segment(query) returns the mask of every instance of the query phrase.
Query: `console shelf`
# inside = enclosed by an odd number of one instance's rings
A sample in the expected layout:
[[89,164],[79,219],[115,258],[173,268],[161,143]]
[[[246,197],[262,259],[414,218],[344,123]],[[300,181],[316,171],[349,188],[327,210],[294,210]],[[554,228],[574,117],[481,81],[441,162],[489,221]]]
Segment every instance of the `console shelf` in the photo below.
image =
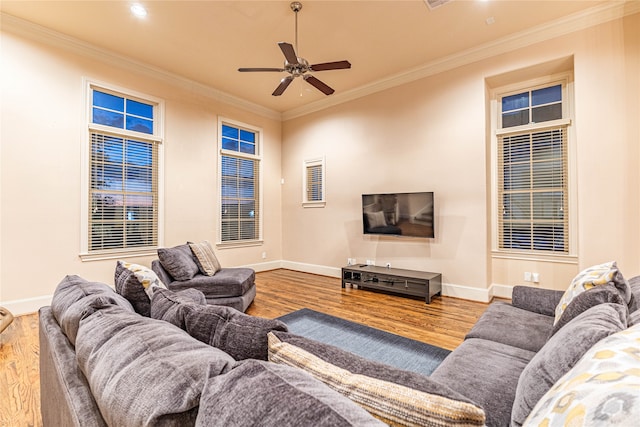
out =
[[410,270],[379,267],[371,265],[350,265],[342,268],[342,288],[349,284],[353,287],[368,289],[367,288],[396,293],[402,295],[424,298],[428,305],[435,294],[441,294],[441,289],[442,277],[440,273],[425,272]]

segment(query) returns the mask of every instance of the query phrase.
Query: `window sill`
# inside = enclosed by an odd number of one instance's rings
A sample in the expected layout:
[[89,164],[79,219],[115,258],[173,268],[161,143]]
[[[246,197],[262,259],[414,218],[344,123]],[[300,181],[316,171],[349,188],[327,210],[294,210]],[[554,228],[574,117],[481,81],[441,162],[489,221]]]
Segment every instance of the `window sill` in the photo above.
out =
[[247,247],[260,246],[264,244],[263,240],[252,240],[250,241],[243,241],[221,242],[216,242],[216,249],[227,249]]
[[315,202],[303,202],[302,205],[305,208],[322,208],[326,206],[326,202],[324,201],[319,201]]
[[155,256],[157,257],[157,248],[147,248],[149,249],[144,249],[132,251],[116,251],[110,252],[88,253],[80,253],[79,255],[80,259],[84,262],[91,261],[98,261],[116,259],[130,258],[134,257]]
[[578,256],[570,254],[552,254],[528,252],[512,252],[493,250],[490,256],[494,259],[520,260],[531,261],[547,262],[567,264],[578,264]]

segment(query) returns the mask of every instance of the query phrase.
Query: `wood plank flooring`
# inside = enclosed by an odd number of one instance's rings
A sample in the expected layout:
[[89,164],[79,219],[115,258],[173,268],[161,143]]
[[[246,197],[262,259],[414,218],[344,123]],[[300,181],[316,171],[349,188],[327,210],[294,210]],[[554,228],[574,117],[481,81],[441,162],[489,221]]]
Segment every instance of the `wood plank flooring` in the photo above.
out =
[[[340,279],[280,269],[256,274],[257,297],[246,313],[257,316],[274,318],[305,307],[452,350],[462,342],[463,338],[486,308],[487,304],[446,297],[437,297],[428,305],[424,301],[351,288],[342,289]],[[0,336],[0,426],[16,427],[41,426],[40,409],[38,323],[37,313],[18,317]]]

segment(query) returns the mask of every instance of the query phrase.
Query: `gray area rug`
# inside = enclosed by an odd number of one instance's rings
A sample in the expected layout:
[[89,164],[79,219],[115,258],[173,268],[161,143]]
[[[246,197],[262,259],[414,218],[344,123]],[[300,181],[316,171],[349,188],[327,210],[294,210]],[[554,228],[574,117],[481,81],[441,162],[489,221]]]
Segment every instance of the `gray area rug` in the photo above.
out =
[[402,369],[419,373],[425,375],[430,375],[451,351],[384,331],[305,308],[277,318],[288,326],[290,332],[299,335],[341,348],[366,358]]

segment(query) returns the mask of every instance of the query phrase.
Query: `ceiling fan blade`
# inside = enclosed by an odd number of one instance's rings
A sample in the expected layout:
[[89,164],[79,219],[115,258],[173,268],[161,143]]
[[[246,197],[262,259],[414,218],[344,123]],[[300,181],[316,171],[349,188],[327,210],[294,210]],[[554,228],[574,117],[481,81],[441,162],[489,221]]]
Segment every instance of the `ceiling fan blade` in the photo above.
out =
[[241,72],[282,72],[286,70],[282,68],[281,68],[239,68],[238,71]]
[[326,95],[330,95],[334,93],[336,91],[315,77],[310,75],[305,75],[304,80],[308,82],[310,84],[315,87]]
[[279,96],[283,93],[293,80],[293,76],[287,76],[281,80],[280,85],[276,88],[272,94],[274,96]]
[[345,60],[344,61],[340,61],[323,63],[311,65],[310,68],[313,71],[323,71],[327,70],[346,69],[350,69],[351,65],[349,61]]
[[294,47],[290,44],[286,42],[279,42],[278,44],[283,53],[285,57],[287,62],[290,64],[295,65],[299,63],[298,60]]

